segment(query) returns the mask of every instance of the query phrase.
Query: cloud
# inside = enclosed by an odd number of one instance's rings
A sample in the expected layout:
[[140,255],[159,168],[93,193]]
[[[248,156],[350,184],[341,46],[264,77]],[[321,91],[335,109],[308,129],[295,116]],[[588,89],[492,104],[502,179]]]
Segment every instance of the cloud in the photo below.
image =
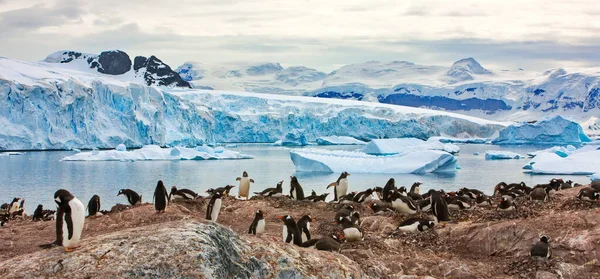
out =
[[16,9],[3,12],[0,13],[0,28],[11,30],[15,29],[19,30],[28,29],[36,30],[42,27],[55,26],[59,26],[68,23],[73,23],[80,22],[84,14],[86,13],[76,1],[63,0],[55,2],[55,4],[51,6],[44,4],[36,4],[29,7]]

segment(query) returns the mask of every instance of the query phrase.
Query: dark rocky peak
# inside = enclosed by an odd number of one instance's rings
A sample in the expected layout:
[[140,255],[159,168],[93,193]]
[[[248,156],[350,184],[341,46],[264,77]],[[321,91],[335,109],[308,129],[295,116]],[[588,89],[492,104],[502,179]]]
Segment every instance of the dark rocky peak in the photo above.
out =
[[191,88],[191,85],[186,81],[184,81],[178,73],[172,70],[170,66],[166,64],[153,55],[148,58],[141,56],[135,56],[133,68],[136,73],[136,76],[142,76],[148,85],[174,86],[177,87],[186,87]]

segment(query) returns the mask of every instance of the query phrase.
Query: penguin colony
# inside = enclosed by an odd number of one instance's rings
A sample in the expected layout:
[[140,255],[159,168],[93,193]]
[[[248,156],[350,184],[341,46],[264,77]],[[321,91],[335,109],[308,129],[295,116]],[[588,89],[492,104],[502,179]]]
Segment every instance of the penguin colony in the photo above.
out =
[[[311,238],[311,224],[314,220],[310,214],[299,216],[283,215],[277,217],[282,223],[282,241],[302,247],[339,252],[343,243],[364,240],[364,233],[360,226],[360,215],[352,205],[363,203],[372,209],[374,214],[393,212],[410,215],[418,213],[429,214],[429,218],[413,217],[409,216],[397,225],[396,232],[417,233],[435,229],[437,225],[452,222],[449,217],[449,210],[470,210],[476,207],[483,207],[499,211],[519,211],[517,200],[524,198],[532,201],[547,202],[557,191],[575,187],[582,187],[575,198],[589,202],[600,202],[600,183],[593,183],[588,187],[559,179],[552,179],[546,184],[541,184],[530,187],[523,182],[508,184],[502,181],[496,185],[492,197],[476,189],[463,188],[455,192],[448,192],[432,189],[421,195],[421,182],[414,182],[408,191],[405,186],[397,187],[394,178],[390,178],[383,187],[376,187],[360,192],[349,192],[349,173],[343,172],[336,181],[328,185],[326,189],[333,187],[333,203],[344,204],[331,221],[339,226],[339,233],[320,238]],[[57,210],[46,210],[39,204],[32,216],[32,221],[56,221],[56,241],[39,246],[44,249],[62,245],[67,253],[79,247],[87,211],[88,217],[99,216],[110,212],[101,209],[100,196],[93,195],[85,208],[82,202],[66,190],[60,189],[53,194]],[[157,214],[167,211],[169,204],[176,200],[208,199],[205,219],[217,223],[221,208],[223,198],[231,195],[231,190],[237,186],[230,185],[207,190],[208,197],[204,197],[189,189],[179,189],[173,185],[169,193],[162,180],[158,180],[152,200]],[[285,195],[283,188],[284,181],[278,182],[276,186],[253,194],[265,198],[288,198],[292,200],[307,202],[324,202],[329,193],[317,194],[314,190],[306,197],[297,176],[290,176],[289,195]],[[25,218],[24,199],[15,197],[11,203],[2,204],[0,208],[0,225],[6,226],[12,218]],[[531,259],[543,260],[551,258],[550,237],[541,234],[539,240],[531,248],[530,253]],[[259,210],[254,213],[254,218],[250,223],[248,234],[261,235],[266,231],[266,211]],[[236,179],[239,183],[238,198],[249,200],[250,186],[254,181],[245,170],[241,176]],[[116,196],[123,195],[132,207],[142,204],[142,196],[130,189],[121,189]],[[496,205],[492,204],[493,199],[497,201]]]

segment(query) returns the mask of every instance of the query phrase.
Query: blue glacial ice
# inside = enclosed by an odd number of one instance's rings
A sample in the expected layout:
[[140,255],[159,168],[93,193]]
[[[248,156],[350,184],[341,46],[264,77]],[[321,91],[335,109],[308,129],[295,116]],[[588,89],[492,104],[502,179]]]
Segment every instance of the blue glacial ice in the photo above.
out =
[[523,167],[526,171],[535,174],[561,174],[565,175],[569,174],[574,175],[588,175],[600,172],[600,164],[597,163],[597,158],[600,158],[600,151],[590,145],[576,150],[566,157],[563,157],[554,152],[540,152]]
[[545,152],[555,153],[563,158],[566,157],[578,149],[576,147],[572,145],[567,145],[569,146],[556,146],[546,149],[527,153],[528,157],[533,157],[537,156],[537,154]]
[[295,129],[286,134],[283,138],[276,142],[275,141],[275,145],[282,146],[305,146],[309,144],[306,135],[305,135],[303,130]]
[[495,160],[514,159],[521,159],[525,158],[525,157],[517,153],[508,151],[494,150],[489,150],[485,152],[485,159],[488,160]]
[[432,138],[426,141],[416,138],[394,138],[392,139],[372,139],[362,150],[362,152],[373,155],[393,155],[400,154],[400,155],[416,151],[433,150],[444,151],[453,154],[460,152],[460,148],[454,144],[442,143],[434,138]]
[[326,136],[324,137],[317,137],[316,141],[318,145],[364,145],[368,143],[354,138],[353,137],[339,136]]
[[130,151],[118,150],[119,149],[100,151],[96,150],[89,152],[83,152],[64,157],[62,161],[163,161],[186,160],[212,160],[235,159],[252,159],[253,156],[234,151],[228,150],[222,148],[212,148],[205,145],[194,148],[179,147],[165,148],[155,145],[146,145],[139,149]]
[[347,171],[351,173],[408,173],[419,174],[435,172],[456,172],[457,168],[457,159],[452,155],[446,152],[434,150],[428,150],[408,153],[400,155],[380,156],[370,155],[362,152],[352,151],[334,151],[317,149],[290,150],[290,156],[297,172],[328,172],[326,173]]
[[552,144],[556,145],[579,144],[592,141],[584,132],[581,126],[576,122],[564,118],[560,116],[555,116],[550,118],[546,118],[533,124],[525,123],[513,124],[501,130],[499,136],[491,142],[494,144],[503,145],[528,144]]
[[600,181],[600,172],[598,172],[590,176],[591,181]]

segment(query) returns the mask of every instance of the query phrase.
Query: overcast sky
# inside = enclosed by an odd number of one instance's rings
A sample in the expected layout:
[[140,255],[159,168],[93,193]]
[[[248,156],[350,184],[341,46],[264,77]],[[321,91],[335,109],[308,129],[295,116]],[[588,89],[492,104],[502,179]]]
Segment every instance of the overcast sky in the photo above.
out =
[[111,49],[122,49],[132,56],[153,54],[174,67],[188,61],[211,63],[234,61],[269,61],[280,62],[284,65],[304,65],[327,71],[345,64],[375,60],[385,61],[406,60],[421,64],[449,65],[460,58],[474,57],[485,67],[499,69],[525,68],[539,70],[555,67],[582,66],[599,66],[600,55],[600,1],[592,0],[549,1],[545,0],[473,0],[365,1],[343,0],[206,0],[202,1],[114,0],[90,1],[68,0],[0,0],[0,55],[25,60],[41,60],[51,52],[67,49],[93,53]]

